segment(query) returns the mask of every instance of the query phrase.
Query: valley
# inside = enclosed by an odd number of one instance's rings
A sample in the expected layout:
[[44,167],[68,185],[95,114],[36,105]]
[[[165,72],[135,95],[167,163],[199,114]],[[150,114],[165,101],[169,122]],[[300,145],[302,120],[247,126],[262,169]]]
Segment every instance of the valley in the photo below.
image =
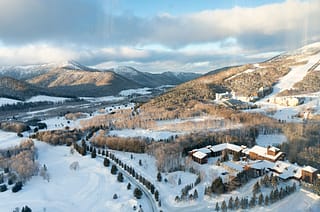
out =
[[[320,165],[319,138],[320,91],[317,83],[309,89],[311,76],[319,74],[320,44],[316,43],[292,52],[288,52],[264,62],[227,68],[201,76],[192,75],[192,79],[172,85],[166,84],[167,80],[157,81],[152,87],[149,73],[143,76],[150,87],[144,86],[134,77],[123,78],[130,73],[140,74],[137,70],[120,68],[125,75],[109,70],[105,72],[75,64],[62,65],[63,71],[55,69],[26,80],[23,85],[37,91],[39,87],[47,92],[42,93],[36,92],[21,98],[5,94],[0,100],[0,184],[9,190],[0,192],[0,207],[6,211],[27,205],[35,211],[135,211],[141,207],[143,211],[201,211],[224,210],[283,211],[294,205],[293,211],[316,211],[320,210],[319,175]],[[26,170],[15,164],[25,154],[33,159],[27,165],[35,169],[25,177]],[[20,89],[4,80],[1,85],[13,93]],[[14,185],[21,182],[23,186],[17,193],[12,192]],[[24,142],[31,146],[24,149]]]

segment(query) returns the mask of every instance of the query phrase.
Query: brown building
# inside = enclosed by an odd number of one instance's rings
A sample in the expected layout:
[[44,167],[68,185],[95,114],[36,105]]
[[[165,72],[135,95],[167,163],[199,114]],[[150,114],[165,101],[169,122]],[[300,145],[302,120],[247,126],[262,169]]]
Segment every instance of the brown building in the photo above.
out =
[[318,170],[310,166],[307,166],[302,168],[302,180],[309,183],[313,183],[317,178],[317,174]]
[[192,154],[192,159],[197,162],[201,164],[204,164],[208,162],[208,155],[200,151],[197,151]]
[[285,155],[282,151],[281,153],[280,151],[281,150],[275,147],[267,147],[267,148],[259,146],[255,145],[257,146],[255,146],[249,150],[249,156],[251,160],[269,160],[267,161],[275,162],[279,160],[283,160]]

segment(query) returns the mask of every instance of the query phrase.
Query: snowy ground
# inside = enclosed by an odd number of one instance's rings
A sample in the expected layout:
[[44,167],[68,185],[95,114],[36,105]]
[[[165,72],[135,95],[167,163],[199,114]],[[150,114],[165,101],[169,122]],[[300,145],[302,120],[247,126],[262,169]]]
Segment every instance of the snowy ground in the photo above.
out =
[[261,134],[261,136],[260,134],[256,140],[257,145],[265,147],[270,146],[276,146],[283,143],[284,142],[288,141],[287,140],[286,136],[283,134],[269,134],[265,135]]
[[107,96],[103,97],[80,97],[80,99],[82,99],[86,100],[90,102],[109,102],[120,101],[125,99],[125,97],[120,97],[110,96]]
[[320,197],[314,194],[303,189],[301,189],[296,192],[292,194],[284,199],[268,207],[259,207],[255,208],[255,211],[263,212],[266,211],[282,211],[299,212],[303,211],[318,212],[320,211]]
[[1,106],[9,104],[9,105],[12,104],[17,104],[15,103],[21,102],[21,101],[13,99],[6,98],[2,98],[1,96],[0,101],[0,106]]
[[39,96],[34,96],[27,100],[26,102],[40,102],[45,101],[58,103],[59,102],[63,102],[69,99],[70,98],[57,97],[42,95],[37,95]]
[[0,149],[5,148],[11,147],[19,144],[23,138],[18,137],[17,134],[18,133],[8,132],[7,132],[0,130]]
[[[213,179],[221,175],[224,181],[228,180],[230,175],[235,175],[237,171],[231,171],[225,168],[225,165],[219,166],[215,166],[217,158],[209,158],[208,164],[201,165],[191,161],[191,165],[197,170],[200,170],[202,178],[201,183],[195,187],[197,189],[199,196],[198,200],[188,201],[183,201],[178,203],[174,201],[175,196],[181,195],[181,189],[186,185],[194,182],[197,176],[188,172],[179,171],[170,173],[162,173],[162,182],[158,182],[156,179],[157,172],[155,157],[145,154],[139,154],[114,151],[113,152],[116,156],[124,162],[134,167],[140,173],[156,185],[156,189],[159,189],[160,198],[162,202],[162,209],[166,211],[214,211],[216,202],[220,203],[224,200],[228,201],[231,196],[236,197],[251,197],[253,185],[261,178],[251,179],[248,183],[238,189],[227,194],[219,195],[214,195],[210,197],[204,195],[204,191],[205,187],[211,185]],[[290,211],[303,211],[320,211],[320,197],[314,194],[299,188],[297,192],[276,203],[266,207],[257,207],[251,210],[254,211]],[[278,186],[293,185],[294,179],[287,182],[283,182]],[[270,188],[262,188],[263,193],[270,193]],[[181,185],[178,185],[179,177],[181,180]],[[140,167],[139,160],[143,163]],[[195,192],[193,188],[190,192],[191,193]],[[164,178],[168,180],[168,182],[164,182]],[[225,173],[229,173],[224,175],[221,173]],[[130,158],[132,154],[133,159]]]
[[119,93],[120,96],[129,96],[134,94],[145,95],[153,93],[149,90],[151,90],[151,88],[140,88],[138,89],[132,89],[124,90]]
[[[320,53],[313,55],[306,59],[309,61],[307,63],[303,65],[295,66],[291,67],[291,69],[289,73],[282,78],[281,79],[273,88],[273,91],[269,98],[278,94],[279,92],[293,88],[293,85],[298,82],[302,80],[306,75],[309,69],[316,63],[320,60]],[[307,58],[304,58],[300,61],[303,61]]]
[[155,131],[143,129],[124,129],[122,130],[113,130],[109,131],[109,135],[113,136],[113,135],[121,137],[140,137],[151,138],[157,141],[161,140],[162,139],[167,139],[171,137],[176,135],[180,135],[181,133],[174,132],[170,131]]
[[[61,211],[131,211],[134,205],[138,206],[141,204],[145,211],[151,211],[146,201],[145,197],[138,201],[133,196],[133,187],[130,191],[126,188],[128,181],[126,178],[123,183],[117,182],[116,175],[110,175],[110,169],[103,166],[102,162],[97,159],[91,159],[90,156],[83,157],[75,153],[71,156],[70,148],[63,146],[56,147],[40,142],[36,142],[39,154],[38,160],[40,164],[46,164],[50,175],[50,182],[43,180],[40,176],[36,176],[26,183],[22,190],[17,193],[13,193],[9,190],[0,194],[0,211],[11,211],[16,207],[20,207],[27,205],[31,207],[33,211]],[[80,166],[80,170],[74,171],[69,169],[69,165],[74,161],[78,161]],[[113,196],[116,192],[119,198],[113,201]]]

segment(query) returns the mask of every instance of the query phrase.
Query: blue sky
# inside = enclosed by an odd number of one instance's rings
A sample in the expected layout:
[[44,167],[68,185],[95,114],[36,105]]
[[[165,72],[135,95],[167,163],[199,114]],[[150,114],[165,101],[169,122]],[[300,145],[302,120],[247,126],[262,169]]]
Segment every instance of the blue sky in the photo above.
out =
[[75,60],[86,65],[108,68],[123,65],[132,66],[142,71],[155,72],[172,71],[205,72],[225,66],[262,61],[281,52],[290,50],[312,42],[320,41],[320,0],[312,0],[257,1],[246,0],[232,1],[210,0],[200,0],[196,1],[186,0],[140,1],[124,0],[0,0],[0,65],[11,65],[34,64],[53,62],[63,62],[67,60]]
[[121,13],[126,11],[134,14],[143,16],[145,17],[155,15],[161,13],[168,13],[174,15],[178,15],[200,11],[204,10],[223,9],[229,9],[237,6],[240,7],[254,7],[268,4],[278,2],[284,2],[280,0],[162,0],[158,1],[144,0],[136,0],[138,1],[130,0],[124,0],[122,1],[111,1],[112,8]]

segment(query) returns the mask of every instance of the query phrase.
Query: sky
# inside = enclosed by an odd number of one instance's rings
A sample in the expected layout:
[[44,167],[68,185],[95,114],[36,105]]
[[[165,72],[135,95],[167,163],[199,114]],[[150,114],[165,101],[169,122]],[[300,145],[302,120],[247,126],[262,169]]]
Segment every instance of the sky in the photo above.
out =
[[291,50],[313,42],[320,41],[320,0],[235,0],[231,1],[211,0],[165,0],[159,1],[141,0],[0,0],[0,65],[25,65],[58,62],[64,62],[68,60],[75,60],[85,65],[106,68],[125,65],[134,67],[141,71],[154,72],[174,71],[195,72],[203,73],[226,66],[263,61],[282,52]]

